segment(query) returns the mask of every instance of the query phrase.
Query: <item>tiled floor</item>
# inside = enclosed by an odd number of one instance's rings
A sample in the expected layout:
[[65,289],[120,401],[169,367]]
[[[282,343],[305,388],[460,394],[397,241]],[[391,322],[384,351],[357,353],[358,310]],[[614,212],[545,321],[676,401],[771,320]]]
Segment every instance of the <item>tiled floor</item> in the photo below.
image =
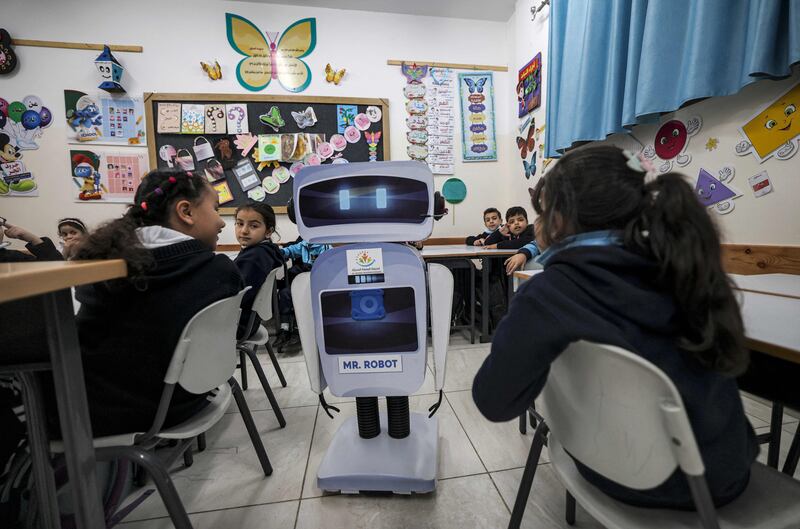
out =
[[[309,386],[303,356],[298,352],[281,355],[280,362],[289,386],[282,389],[267,356],[259,354],[273,390],[287,420],[286,429],[280,429],[251,366],[245,394],[274,469],[273,475],[265,479],[235,405],[208,435],[208,450],[196,455],[193,467],[173,472],[173,480],[196,529],[330,528],[334,529],[429,528],[434,529],[501,528],[507,525],[533,434],[520,435],[515,421],[498,424],[485,420],[474,405],[470,392],[473,376],[488,353],[488,345],[471,345],[459,336],[453,335],[448,355],[445,398],[438,413],[440,441],[438,490],[428,495],[398,496],[387,495],[355,496],[324,493],[316,487],[316,471],[332,437],[343,419],[356,413],[353,399],[338,399],[327,394],[325,399],[342,409],[333,421],[324,414]],[[521,526],[535,529],[568,528],[564,520],[564,489],[549,464],[545,448]],[[131,513],[121,527],[125,529],[159,529],[172,527],[157,492]],[[431,367],[419,393],[410,399],[412,410],[423,411],[437,400]],[[744,397],[749,418],[759,433],[768,430],[769,408],[760,402]],[[797,425],[798,418],[787,414],[781,449],[782,462]],[[599,529],[600,525],[579,507],[576,527]]]

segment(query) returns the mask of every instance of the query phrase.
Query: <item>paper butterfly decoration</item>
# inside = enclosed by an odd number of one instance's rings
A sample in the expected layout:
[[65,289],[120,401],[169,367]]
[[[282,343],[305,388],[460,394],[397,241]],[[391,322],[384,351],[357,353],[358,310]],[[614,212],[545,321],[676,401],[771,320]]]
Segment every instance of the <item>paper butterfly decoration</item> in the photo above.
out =
[[528,129],[527,135],[527,139],[519,136],[516,137],[516,141],[517,145],[520,150],[521,158],[526,159],[529,153],[533,151],[535,144],[534,133],[536,129],[535,126],[535,120]]
[[522,161],[525,173],[526,179],[529,179],[536,174],[537,167],[536,166],[536,157],[535,152],[531,159],[530,163],[526,160]]
[[200,63],[201,67],[206,73],[211,80],[220,80],[222,77],[221,67],[218,62],[219,61],[214,61],[213,65],[201,61]]
[[316,18],[307,18],[296,21],[281,33],[277,32],[264,33],[250,21],[237,15],[226,13],[226,26],[228,41],[235,51],[246,56],[237,64],[236,75],[241,85],[250,91],[259,91],[265,88],[273,79],[277,79],[283,88],[292,92],[301,92],[309,86],[312,76],[309,66],[301,59],[307,56],[314,50],[316,43]]
[[291,112],[292,116],[296,122],[298,127],[302,129],[312,126],[317,123],[317,118],[315,112],[313,108],[309,106],[302,112]]
[[407,83],[421,83],[423,78],[427,76],[428,71],[429,67],[427,65],[417,66],[416,62],[411,65],[407,65],[406,63],[402,63],[401,67],[401,71],[403,75],[407,78]]
[[346,69],[334,70],[328,62],[325,69],[326,77],[326,81],[329,83],[333,82],[335,85],[339,85],[340,82],[346,73]]
[[264,124],[272,128],[276,132],[278,132],[279,128],[284,126],[285,122],[281,115],[278,106],[272,106],[268,112],[259,116],[259,120]]
[[484,84],[485,84],[488,78],[487,77],[483,77],[476,81],[468,77],[467,76],[464,80],[468,86],[470,94],[475,92],[482,93],[484,88]]

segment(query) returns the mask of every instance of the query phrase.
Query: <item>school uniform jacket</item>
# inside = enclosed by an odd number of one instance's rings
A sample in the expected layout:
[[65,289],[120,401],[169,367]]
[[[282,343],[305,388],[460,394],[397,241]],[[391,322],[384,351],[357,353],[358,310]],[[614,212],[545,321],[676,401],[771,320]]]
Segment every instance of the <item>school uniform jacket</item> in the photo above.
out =
[[485,230],[481,233],[474,236],[470,236],[466,237],[465,242],[466,245],[470,246],[474,245],[474,242],[479,239],[484,239],[484,245],[488,245],[495,244],[499,242],[504,239],[504,237],[498,228],[493,231]]
[[497,249],[519,249],[521,248],[535,239],[534,225],[530,224],[518,235],[512,235],[508,238],[502,240],[497,243]]
[[[151,249],[156,264],[144,278],[92,284],[76,288],[77,299],[82,303],[77,320],[92,428],[95,436],[109,435],[135,431],[146,431],[152,424],[164,386],[164,377],[179,337],[185,325],[195,314],[215,301],[234,295],[244,287],[238,270],[228,257],[216,254],[197,239],[188,238],[175,243]],[[176,384],[165,426],[174,425],[187,419],[207,404],[206,396],[191,394]],[[58,433],[58,420],[50,420],[50,427]],[[233,345],[230,351],[220,351],[220,354],[233,354]],[[55,419],[51,411],[48,418]]]
[[[476,375],[472,390],[474,401],[485,416],[492,421],[508,421],[522,414],[544,386],[551,364],[570,343],[581,339],[621,347],[640,355],[664,371],[675,384],[683,399],[706,469],[706,476],[712,497],[720,505],[732,500],[745,488],[749,478],[749,469],[758,452],[753,431],[745,416],[735,379],[704,368],[678,346],[679,331],[676,322],[676,306],[671,294],[656,287],[657,267],[655,263],[620,246],[608,245],[566,248],[550,257],[543,271],[526,282],[513,298],[508,314],[500,323],[493,339],[491,352]],[[679,470],[660,486],[649,491],[635,491],[612,482],[578,462],[579,469],[585,478],[612,497],[636,505],[672,508],[694,508],[687,482]]]
[[252,287],[243,298],[241,307],[242,311],[237,336],[241,338],[251,335],[258,327],[260,320],[256,320],[252,328],[248,329],[254,300],[270,271],[277,267],[281,267],[285,261],[283,254],[280,248],[270,241],[265,240],[259,244],[243,248],[234,261],[244,279],[245,285]]

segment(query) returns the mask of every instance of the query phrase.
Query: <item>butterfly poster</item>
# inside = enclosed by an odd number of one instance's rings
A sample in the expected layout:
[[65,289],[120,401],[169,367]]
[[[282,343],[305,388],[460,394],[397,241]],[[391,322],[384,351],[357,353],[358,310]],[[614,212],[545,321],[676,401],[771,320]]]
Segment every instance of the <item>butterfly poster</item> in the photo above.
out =
[[244,88],[253,91],[259,91],[267,87],[272,80],[276,80],[285,89],[291,92],[301,92],[309,86],[312,77],[310,68],[302,59],[307,56],[314,50],[316,43],[316,18],[307,18],[296,21],[282,32],[262,31],[250,21],[237,15],[226,13],[226,27],[228,41],[235,51],[245,56],[236,66],[236,75],[239,82]]
[[542,57],[540,52],[519,71],[517,87],[518,111],[518,116],[520,119],[540,106],[541,102],[541,75]]
[[493,86],[493,72],[474,72],[472,73],[460,73],[458,77],[462,124],[462,158],[463,162],[482,161],[497,161],[497,149],[495,129]]

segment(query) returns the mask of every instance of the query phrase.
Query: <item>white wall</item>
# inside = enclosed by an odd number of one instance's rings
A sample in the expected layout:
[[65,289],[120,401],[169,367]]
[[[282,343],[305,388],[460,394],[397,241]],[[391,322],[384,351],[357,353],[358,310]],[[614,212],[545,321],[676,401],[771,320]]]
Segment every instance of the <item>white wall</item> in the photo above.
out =
[[[281,30],[299,18],[317,17],[317,48],[307,59],[314,77],[304,95],[389,98],[391,110],[391,158],[406,160],[404,79],[397,67],[386,66],[386,59],[424,59],[456,63],[505,64],[509,58],[507,23],[273,5],[260,3],[205,0],[113,2],[97,0],[3,0],[2,17],[12,37],[33,39],[143,45],[143,54],[116,53],[126,68],[125,86],[132,95],[143,91],[225,93],[247,93],[236,81],[234,68],[242,57],[232,50],[226,39],[224,13],[231,12],[248,18],[265,31]],[[24,163],[38,177],[40,197],[0,199],[0,215],[43,235],[55,236],[55,221],[62,216],[79,216],[92,225],[123,213],[123,205],[73,203],[74,186],[70,179],[64,116],[63,88],[93,91],[97,84],[93,60],[99,52],[26,47],[16,48],[20,62],[17,73],[0,79],[0,96],[11,102],[36,93],[54,113],[54,122],[45,132],[38,151],[24,151]],[[507,194],[504,184],[512,159],[501,149],[498,162],[460,164],[460,126],[456,126],[456,175],[469,186],[466,201],[457,206],[457,224],[449,217],[437,223],[433,237],[464,235],[482,228],[481,211],[489,205],[504,206]],[[514,72],[495,74],[495,98],[499,146],[514,142],[507,133],[514,110]],[[218,58],[223,68],[223,81],[211,82],[201,70],[198,61]],[[329,62],[336,68],[348,68],[347,76],[339,87],[324,81],[324,66]],[[296,229],[281,215],[277,224],[284,240],[296,237]],[[276,82],[260,93],[288,95]],[[221,243],[235,243],[230,224],[221,236]],[[447,177],[436,176],[438,189]]]
[[[760,165],[753,156],[739,157],[734,154],[734,145],[741,140],[737,129],[759,109],[800,81],[800,69],[796,69],[791,78],[778,81],[762,81],[748,86],[733,96],[710,98],[663,117],[663,122],[673,118],[684,119],[694,115],[702,115],[703,125],[697,136],[692,139],[689,148],[693,156],[691,164],[680,170],[694,182],[701,167],[713,173],[721,165],[734,165],[737,172],[732,184],[744,195],[735,200],[735,209],[727,215],[715,214],[725,242],[734,243],[786,245],[800,245],[800,214],[797,203],[800,196],[800,154],[787,161],[769,160]],[[543,79],[545,88],[549,57],[547,47],[549,6],[538,14],[532,22],[529,8],[540,5],[540,0],[518,0],[514,14],[509,23],[509,33],[512,39],[509,68],[515,72],[539,51],[543,52]],[[510,197],[519,196],[531,211],[526,190],[541,174],[541,170],[529,183],[523,176],[519,155],[515,143],[508,146],[512,169],[509,178]],[[746,177],[768,170],[775,190],[769,194],[756,199],[748,186]],[[632,133],[644,143],[651,143],[658,126],[637,126]],[[543,90],[543,105],[532,113],[538,126],[545,122],[546,91]],[[717,150],[707,151],[704,146],[709,136],[720,139]],[[515,126],[518,121],[513,118],[509,134],[518,132]],[[737,60],[728,56],[719,60]]]

